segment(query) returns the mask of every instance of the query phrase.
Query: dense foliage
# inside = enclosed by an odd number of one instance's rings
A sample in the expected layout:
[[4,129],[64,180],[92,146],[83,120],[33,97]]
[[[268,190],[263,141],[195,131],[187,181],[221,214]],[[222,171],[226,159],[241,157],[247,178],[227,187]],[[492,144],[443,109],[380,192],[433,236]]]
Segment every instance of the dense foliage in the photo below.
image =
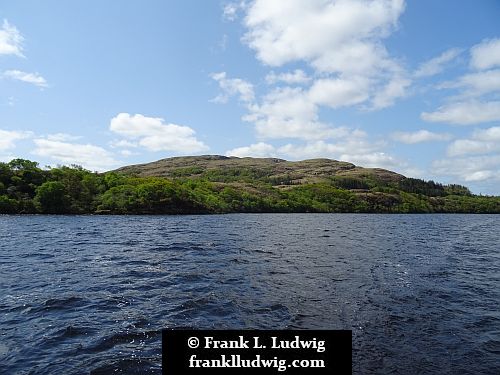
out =
[[465,187],[458,185],[444,185],[430,181],[406,178],[396,182],[382,182],[369,177],[351,177],[333,176],[325,182],[305,184],[298,184],[287,176],[269,178],[265,170],[251,169],[223,169],[206,171],[197,167],[181,168],[172,178],[148,177],[138,177],[111,172],[100,174],[91,172],[77,166],[41,169],[36,162],[22,159],[15,159],[8,163],[0,163],[0,213],[7,214],[39,213],[48,214],[169,214],[249,212],[359,212],[410,213],[440,212],[447,213],[500,213],[500,197],[475,196]]

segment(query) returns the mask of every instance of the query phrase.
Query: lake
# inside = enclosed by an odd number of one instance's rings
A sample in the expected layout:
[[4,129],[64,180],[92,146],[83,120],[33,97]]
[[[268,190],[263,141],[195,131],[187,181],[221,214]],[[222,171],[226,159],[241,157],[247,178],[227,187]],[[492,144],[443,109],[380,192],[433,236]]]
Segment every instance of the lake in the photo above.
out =
[[0,216],[0,374],[161,374],[161,328],[353,329],[353,374],[500,374],[500,215],[375,215],[353,214],[234,214],[230,215],[184,216]]

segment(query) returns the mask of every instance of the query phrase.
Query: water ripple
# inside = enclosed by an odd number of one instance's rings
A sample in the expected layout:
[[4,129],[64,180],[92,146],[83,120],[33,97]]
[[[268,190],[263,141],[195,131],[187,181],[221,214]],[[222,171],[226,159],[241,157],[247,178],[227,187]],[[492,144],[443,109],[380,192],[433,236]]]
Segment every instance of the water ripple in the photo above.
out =
[[498,245],[500,217],[492,215],[304,215],[248,215],[194,216],[0,216],[0,223],[0,361],[6,374],[161,374],[161,328],[353,329],[353,372],[357,374],[403,373],[408,374],[499,374],[500,336],[500,288],[500,249]]

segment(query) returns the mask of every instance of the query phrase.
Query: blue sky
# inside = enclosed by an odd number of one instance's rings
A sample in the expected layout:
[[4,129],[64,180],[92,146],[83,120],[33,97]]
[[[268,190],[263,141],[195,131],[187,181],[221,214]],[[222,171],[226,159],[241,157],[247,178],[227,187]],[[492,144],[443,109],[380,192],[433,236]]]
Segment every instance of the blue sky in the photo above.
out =
[[323,157],[349,161],[362,166],[387,168],[414,177],[467,185],[476,193],[500,195],[500,2],[493,0],[374,0],[138,1],[134,0],[94,1],[17,0],[0,3],[0,161],[20,157],[38,161],[41,165],[78,164],[92,170],[103,170],[180,155],[216,154],[240,156],[273,157],[295,160]]

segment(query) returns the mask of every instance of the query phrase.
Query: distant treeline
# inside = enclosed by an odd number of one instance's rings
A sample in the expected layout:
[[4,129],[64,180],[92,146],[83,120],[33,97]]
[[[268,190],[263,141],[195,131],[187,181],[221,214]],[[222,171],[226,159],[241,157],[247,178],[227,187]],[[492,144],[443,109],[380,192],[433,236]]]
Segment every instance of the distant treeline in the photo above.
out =
[[181,171],[171,178],[149,177],[138,177],[111,172],[99,174],[88,171],[78,166],[41,169],[37,162],[21,159],[15,159],[8,163],[0,163],[0,213],[5,214],[170,214],[252,212],[359,212],[382,213],[500,213],[500,197],[474,196],[466,187],[458,185],[444,185],[430,181],[408,178],[395,182],[383,182],[366,177],[360,178],[333,176],[325,182],[310,184],[300,184],[283,178],[278,181],[255,169]]

